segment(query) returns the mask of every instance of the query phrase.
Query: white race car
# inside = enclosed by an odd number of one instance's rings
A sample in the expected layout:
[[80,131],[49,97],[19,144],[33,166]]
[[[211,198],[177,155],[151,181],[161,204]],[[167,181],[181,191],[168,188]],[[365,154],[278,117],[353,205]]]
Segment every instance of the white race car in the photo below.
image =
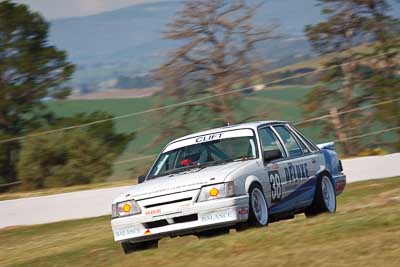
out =
[[287,122],[275,121],[262,121],[222,127],[186,136],[170,142],[162,151],[146,176],[139,177],[139,184],[134,186],[130,191],[114,200],[112,207],[112,219],[111,223],[115,241],[120,242],[125,253],[129,253],[138,250],[157,247],[160,238],[195,234],[200,237],[229,232],[230,228],[241,228],[247,225],[266,226],[269,222],[282,219],[293,218],[295,214],[304,212],[307,216],[325,212],[336,212],[336,196],[343,191],[346,183],[346,177],[343,173],[341,163],[333,149],[333,143],[328,143],[318,147]]

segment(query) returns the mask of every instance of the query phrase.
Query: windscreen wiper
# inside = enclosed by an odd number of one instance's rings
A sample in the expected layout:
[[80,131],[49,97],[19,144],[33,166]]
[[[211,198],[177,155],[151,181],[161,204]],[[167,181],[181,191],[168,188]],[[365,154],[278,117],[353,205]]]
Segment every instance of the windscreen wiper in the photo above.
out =
[[248,160],[255,159],[255,157],[241,156],[239,157],[234,158],[236,159],[231,160],[235,162],[240,161],[244,161]]
[[199,167],[203,169],[209,167],[221,164],[225,164],[226,163],[231,162],[234,160],[232,159],[226,159],[222,160],[214,161],[206,163],[199,165]]

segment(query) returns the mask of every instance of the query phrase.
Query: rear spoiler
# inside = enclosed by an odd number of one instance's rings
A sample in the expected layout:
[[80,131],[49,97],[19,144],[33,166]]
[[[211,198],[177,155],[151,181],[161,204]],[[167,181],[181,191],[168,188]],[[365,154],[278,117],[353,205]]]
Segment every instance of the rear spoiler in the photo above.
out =
[[335,149],[335,143],[333,142],[329,142],[325,143],[319,144],[316,146],[320,149],[336,150]]

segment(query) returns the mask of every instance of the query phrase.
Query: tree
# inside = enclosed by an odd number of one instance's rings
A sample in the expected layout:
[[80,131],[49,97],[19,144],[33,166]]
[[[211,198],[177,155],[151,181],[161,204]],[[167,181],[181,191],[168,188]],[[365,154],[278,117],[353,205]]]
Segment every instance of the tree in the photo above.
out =
[[91,139],[95,139],[99,141],[103,146],[107,146],[109,151],[115,155],[115,156],[119,156],[126,148],[129,142],[133,140],[135,136],[135,132],[127,133],[116,133],[114,122],[110,119],[114,116],[106,112],[100,111],[89,113],[79,113],[74,116],[70,117],[60,118],[56,118],[51,121],[52,128],[61,128],[76,125],[89,124],[95,122],[101,121],[101,123],[92,124],[82,128],[82,130],[86,131],[91,137]]
[[80,130],[74,130],[52,135],[39,137],[23,142],[18,166],[19,178],[22,183],[22,188],[26,190],[82,184],[87,184],[94,181],[102,181],[111,174],[113,159],[116,157],[110,151],[108,147],[103,145],[99,140],[94,138],[87,132]]
[[164,34],[165,39],[177,41],[181,45],[178,49],[170,51],[168,58],[155,73],[155,79],[161,81],[163,88],[161,97],[176,102],[180,102],[190,99],[215,95],[219,96],[199,103],[194,102],[165,111],[160,114],[166,124],[162,126],[164,134],[169,136],[178,129],[185,131],[197,125],[199,121],[208,120],[211,125],[222,125],[228,122],[238,122],[233,109],[238,107],[238,94],[225,94],[233,89],[250,85],[252,76],[261,69],[256,54],[256,44],[269,38],[273,38],[272,29],[267,28],[259,29],[252,25],[251,21],[254,16],[258,6],[250,6],[244,1],[209,0],[205,1],[195,0],[193,1],[185,1],[183,8],[175,15],[175,19],[167,25],[167,30]]
[[[343,111],[358,108],[367,103],[382,101],[378,91],[381,86],[380,82],[372,84],[371,79],[376,80],[377,76],[383,72],[382,62],[386,61],[383,66],[389,66],[388,60],[393,60],[397,57],[398,49],[392,44],[396,37],[394,24],[396,20],[387,15],[390,7],[386,0],[319,0],[327,20],[316,25],[306,27],[305,31],[314,49],[322,55],[328,54],[332,57],[324,66],[331,68],[322,75],[321,82],[308,96],[305,102],[304,109],[307,114],[313,116],[325,115],[331,110]],[[338,137],[344,138],[359,135],[360,131],[370,126],[375,118],[369,113],[353,112],[338,116],[336,127],[329,122],[323,122],[323,134],[336,131]],[[349,142],[341,143],[343,152],[348,155],[355,155],[361,148],[361,144],[355,139]],[[383,52],[387,53],[386,56],[363,61],[356,61],[381,54]],[[388,91],[399,93],[391,84]]]
[[90,124],[95,121],[102,121],[102,123],[98,123],[67,131],[46,136],[37,137],[24,141],[22,146],[20,159],[18,165],[18,176],[22,183],[22,189],[36,189],[50,187],[76,185],[102,181],[112,173],[113,162],[125,149],[127,145],[134,137],[134,133],[123,134],[115,133],[114,121],[109,120],[112,116],[104,112],[94,112],[89,114],[85,113],[81,113],[72,117],[62,118],[58,118],[51,122],[52,127],[57,128],[74,125]]
[[[48,44],[48,23],[37,13],[31,12],[26,5],[15,4],[7,0],[0,2],[0,139],[10,138],[24,134],[44,124],[50,115],[43,102],[46,97],[57,98],[64,98],[70,93],[70,89],[63,83],[69,79],[74,69],[73,65],[66,61],[66,53]],[[0,143],[0,180],[11,181],[16,179],[15,167],[17,162],[20,146],[19,142]]]
[[[371,103],[380,103],[385,101],[399,99],[400,97],[400,23],[400,19],[388,16],[387,13],[391,10],[389,5],[384,1],[369,1],[369,8],[371,15],[374,19],[367,24],[366,28],[376,36],[376,40],[375,44],[370,52],[365,52],[366,56],[381,55],[385,55],[368,62],[368,74],[363,76],[365,77],[363,85],[366,89],[368,94],[372,96]],[[400,101],[395,101],[384,105],[380,105],[375,108],[373,112],[373,118],[381,122],[394,128],[400,126]],[[397,136],[396,149],[400,150],[400,129],[397,129]],[[391,144],[384,144],[385,145],[393,145]]]

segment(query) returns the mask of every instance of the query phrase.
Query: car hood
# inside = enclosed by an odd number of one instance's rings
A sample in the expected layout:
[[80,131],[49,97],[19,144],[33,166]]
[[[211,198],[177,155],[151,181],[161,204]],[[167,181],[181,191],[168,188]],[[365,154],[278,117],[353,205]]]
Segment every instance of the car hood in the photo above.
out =
[[220,165],[206,167],[201,169],[199,168],[192,169],[184,172],[156,178],[134,186],[127,192],[114,200],[114,203],[124,201],[128,199],[142,200],[148,198],[191,190],[198,189],[203,186],[209,184],[216,184],[224,181],[226,177],[234,171],[251,163],[248,161],[241,161],[239,162],[231,162]]

